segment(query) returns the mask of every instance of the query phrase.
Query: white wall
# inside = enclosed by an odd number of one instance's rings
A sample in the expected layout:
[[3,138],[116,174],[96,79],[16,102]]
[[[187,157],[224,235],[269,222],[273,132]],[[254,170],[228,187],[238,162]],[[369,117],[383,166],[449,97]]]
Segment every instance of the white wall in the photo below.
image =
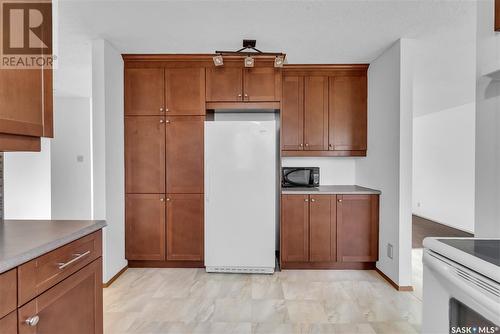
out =
[[328,157],[282,157],[282,166],[287,167],[320,167],[320,185],[344,185],[355,184],[355,164],[356,158]]
[[475,150],[475,103],[472,102],[464,105],[426,114],[414,118],[413,139],[413,199],[412,208],[414,214],[421,216],[452,227],[473,233],[474,229],[474,198],[475,162],[474,158]]
[[[376,266],[398,284],[403,286],[411,285],[411,172],[412,98],[412,72],[411,51],[412,41],[403,39],[393,45],[380,56],[370,64],[368,75],[368,148],[367,158],[355,160],[355,174],[356,184],[381,190],[380,204],[379,259]],[[393,259],[387,257],[386,247],[389,242],[394,248]]]
[[489,77],[482,75],[494,69],[500,70],[500,34],[495,34],[493,30],[494,10],[494,0],[489,0],[477,1],[477,71],[476,102],[476,142],[475,219],[475,235],[479,237],[500,237],[500,80],[494,81]]
[[54,137],[51,142],[52,219],[91,219],[92,213],[91,154],[91,107],[89,98],[67,97],[55,97],[54,102]]
[[123,62],[120,53],[113,48],[107,41],[101,39],[93,42],[92,53],[92,126],[93,130],[92,139],[93,161],[93,191],[94,219],[106,219],[108,225],[104,230],[103,236],[104,262],[103,280],[106,282],[128,264],[125,258],[124,223],[124,145],[123,102],[124,98],[123,87]]
[[41,145],[41,152],[26,152],[4,153],[4,199],[5,219],[51,219],[51,182],[50,163],[51,155],[49,139],[42,138]]

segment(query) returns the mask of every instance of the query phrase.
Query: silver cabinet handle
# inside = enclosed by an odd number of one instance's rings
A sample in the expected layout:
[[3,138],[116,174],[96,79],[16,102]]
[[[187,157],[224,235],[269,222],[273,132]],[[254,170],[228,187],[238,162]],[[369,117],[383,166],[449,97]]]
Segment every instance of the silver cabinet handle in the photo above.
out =
[[307,143],[304,145],[307,147],[310,145]]
[[69,261],[65,263],[59,263],[57,264],[59,269],[63,269],[68,266],[77,261],[90,254],[90,250],[89,250],[82,254],[74,254],[76,257]]
[[39,321],[39,317],[37,314],[26,319],[25,322],[27,325],[33,327],[37,325]]
[[160,112],[163,112],[164,110],[164,108],[162,107],[160,107]]
[[166,123],[169,124],[170,124],[170,120],[166,120]]
[[242,94],[238,94],[238,97],[242,97]]
[[160,198],[160,201],[163,202],[164,200],[164,198]]
[[315,199],[313,198],[312,197],[311,202],[315,202]]
[[169,112],[169,109],[167,108],[164,110],[167,112]]
[[299,146],[302,147],[303,147],[303,146],[302,142]]
[[305,203],[306,202],[310,201],[308,199],[304,199]]
[[342,199],[340,199],[337,201],[341,203],[342,201]]
[[167,196],[166,201],[170,201],[170,197],[169,199]]
[[161,124],[165,122],[164,121],[163,119],[160,119],[160,122]]

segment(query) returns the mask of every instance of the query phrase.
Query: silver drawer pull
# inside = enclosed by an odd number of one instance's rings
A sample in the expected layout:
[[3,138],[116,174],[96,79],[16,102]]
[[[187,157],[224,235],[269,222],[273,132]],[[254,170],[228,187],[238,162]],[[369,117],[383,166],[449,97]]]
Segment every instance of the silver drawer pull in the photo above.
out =
[[90,254],[90,250],[82,254],[74,254],[76,257],[69,261],[65,263],[58,263],[58,267],[59,269],[63,269],[73,263]]
[[37,314],[26,319],[25,322],[27,325],[33,327],[37,325],[39,321],[39,317]]

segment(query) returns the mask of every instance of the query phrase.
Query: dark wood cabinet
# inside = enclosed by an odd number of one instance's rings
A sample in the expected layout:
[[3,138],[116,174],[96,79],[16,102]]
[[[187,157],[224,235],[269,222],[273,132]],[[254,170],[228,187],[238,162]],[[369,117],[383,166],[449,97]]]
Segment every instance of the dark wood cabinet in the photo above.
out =
[[328,150],[328,77],[316,76],[305,77],[304,88],[304,150]]
[[313,262],[330,261],[335,260],[336,250],[336,222],[334,214],[335,210],[335,196],[325,195],[310,195],[309,210],[309,231],[310,256],[309,260]]
[[500,0],[495,0],[495,10],[494,14],[495,16],[494,27],[495,31],[500,31]]
[[[103,332],[102,293],[102,260],[99,258],[52,288],[18,309],[18,334],[47,333],[90,333],[99,334]],[[38,323],[35,327],[27,325],[25,320],[36,315],[39,319]],[[78,306],[76,310],[74,306]]]
[[304,78],[301,76],[283,76],[283,91],[281,111],[281,146],[283,150],[290,150],[292,151],[303,150],[304,109]]
[[308,261],[309,257],[309,199],[308,195],[282,195],[281,206],[281,253],[282,261],[289,262],[299,262]]
[[281,97],[281,71],[273,67],[256,67],[254,68],[245,68],[244,75],[243,96],[245,101],[250,101],[254,102],[263,101],[280,101]]
[[0,69],[0,107],[0,151],[39,151],[40,147],[39,142],[41,137],[53,137],[53,104],[52,69]]
[[378,260],[378,229],[379,199],[377,195],[339,195],[337,198],[337,223],[338,245],[338,261],[347,262],[369,262]]
[[281,74],[280,70],[273,67],[256,67],[252,68],[232,67],[210,67],[206,69],[206,102],[265,102],[280,101],[281,97]]
[[124,76],[125,84],[125,115],[160,115],[164,114],[165,100],[164,102],[165,90],[164,68],[126,68]]
[[167,260],[203,261],[204,243],[203,241],[204,235],[203,231],[204,227],[204,198],[203,194],[167,194]]
[[346,76],[330,77],[329,102],[329,149],[342,151],[365,150],[366,152],[367,147],[367,77],[359,75],[357,76]]
[[125,189],[126,193],[165,193],[165,118],[161,116],[133,116],[125,117]]
[[204,183],[204,117],[193,116],[166,117],[166,165],[167,193],[203,193]]
[[205,115],[205,68],[169,68],[165,70],[165,84],[166,88],[165,97],[165,111],[166,115]]
[[206,69],[206,101],[215,102],[224,102],[243,101],[243,70],[239,67],[229,67],[224,66],[220,67],[210,67]]
[[17,334],[17,322],[18,324],[17,317],[17,311],[13,311],[4,317],[0,319],[0,334]]
[[366,156],[367,145],[367,65],[292,65],[286,67],[283,74],[281,120],[282,141],[281,146],[282,156]]
[[375,263],[378,259],[378,195],[292,195],[286,194],[281,196],[281,267],[287,269],[373,269]]
[[165,196],[162,194],[125,194],[125,238],[126,258],[129,260],[165,260]]

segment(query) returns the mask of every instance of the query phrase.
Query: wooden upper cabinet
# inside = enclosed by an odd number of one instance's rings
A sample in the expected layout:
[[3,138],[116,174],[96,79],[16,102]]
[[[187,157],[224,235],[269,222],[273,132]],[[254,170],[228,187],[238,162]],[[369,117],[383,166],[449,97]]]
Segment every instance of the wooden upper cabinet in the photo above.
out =
[[167,68],[165,71],[166,90],[165,91],[166,115],[205,115],[205,68]]
[[204,183],[204,117],[200,116],[178,116],[174,117],[166,117],[166,157],[167,193],[203,193]]
[[301,76],[283,76],[283,88],[281,114],[281,145],[283,150],[302,150],[303,148],[304,107],[303,101],[304,95],[304,78]]
[[125,255],[128,260],[165,260],[165,196],[162,194],[125,194]]
[[337,195],[337,231],[338,249],[337,260],[340,262],[372,262],[378,260],[378,229],[379,195]]
[[305,262],[309,260],[309,195],[282,195],[281,212],[281,252],[282,261],[287,262]]
[[[331,244],[335,245],[336,234],[335,227],[335,216],[332,222],[331,208],[332,201],[331,200],[332,196],[328,195],[310,195],[309,206],[309,226],[310,262],[335,261],[335,248]],[[336,205],[335,201],[333,201],[333,205]]]
[[[103,333],[102,278],[102,260],[99,258],[52,288],[29,302],[23,306],[18,311],[18,334],[47,333],[92,333],[99,334]],[[35,328],[30,326],[25,323],[26,319],[36,315],[40,318]]]
[[500,0],[495,0],[495,10],[494,14],[495,16],[494,27],[495,31],[499,31],[500,33]]
[[164,68],[125,68],[125,115],[163,115],[165,106],[164,95],[165,97],[164,72]]
[[35,69],[0,69],[0,133],[19,135],[42,137],[44,134],[44,98],[52,96],[51,79],[50,82],[50,92],[44,97],[46,88],[44,88],[44,74],[43,70]]
[[330,77],[329,82],[330,86],[329,93],[329,150],[367,150],[367,77],[359,75],[357,76],[344,76]]
[[328,77],[320,76],[305,76],[304,91],[304,150],[314,150],[319,151],[324,150],[328,150]]
[[165,193],[165,122],[164,117],[158,116],[127,116],[125,119],[125,193]]
[[167,194],[167,260],[176,260],[199,261],[203,261],[204,239],[204,198],[203,194]]
[[281,71],[273,67],[255,67],[253,68],[245,68],[244,73],[243,97],[245,101],[257,102],[260,101],[281,101]]
[[243,101],[243,69],[239,67],[231,67],[222,66],[218,67],[211,67],[206,69],[206,101],[215,102],[226,102]]

